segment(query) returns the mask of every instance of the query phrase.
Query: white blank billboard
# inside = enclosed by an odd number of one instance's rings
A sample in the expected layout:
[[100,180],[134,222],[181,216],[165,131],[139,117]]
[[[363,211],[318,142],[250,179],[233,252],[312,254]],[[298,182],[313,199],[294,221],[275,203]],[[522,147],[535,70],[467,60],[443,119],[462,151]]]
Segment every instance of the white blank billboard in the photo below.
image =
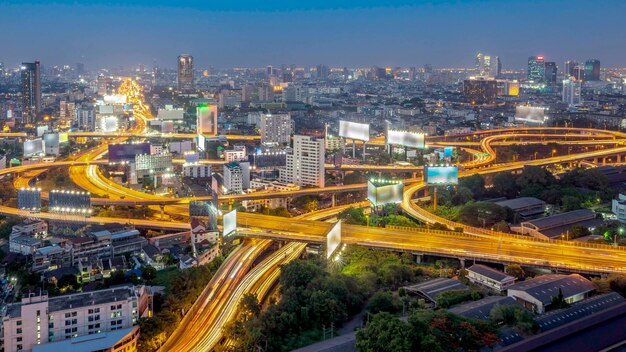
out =
[[236,209],[230,212],[223,215],[223,236],[225,237],[235,232],[237,227],[236,212],[237,214]]
[[402,182],[393,183],[381,185],[375,185],[372,181],[368,181],[368,199],[372,205],[377,206],[382,206],[388,204],[396,204],[402,202],[403,198],[403,194],[404,186]]
[[23,147],[23,153],[24,157],[30,157],[35,155],[39,155],[44,153],[44,143],[42,139],[40,138],[36,138],[38,139],[29,140],[25,141]]
[[369,135],[369,124],[364,124],[345,121],[340,121],[339,132],[339,136],[345,138],[358,140],[363,141],[369,141],[370,136]]
[[338,221],[330,230],[326,235],[327,239],[326,248],[326,257],[329,258],[333,255],[341,243],[341,221]]
[[387,144],[393,145],[406,146],[404,147],[423,149],[425,148],[425,135],[421,133],[404,131],[394,130],[387,130]]
[[104,95],[103,98],[104,104],[123,104],[127,103],[127,96],[122,94],[115,94],[111,95]]
[[534,123],[543,124],[545,121],[545,108],[541,107],[523,106],[517,106],[516,111],[515,120]]

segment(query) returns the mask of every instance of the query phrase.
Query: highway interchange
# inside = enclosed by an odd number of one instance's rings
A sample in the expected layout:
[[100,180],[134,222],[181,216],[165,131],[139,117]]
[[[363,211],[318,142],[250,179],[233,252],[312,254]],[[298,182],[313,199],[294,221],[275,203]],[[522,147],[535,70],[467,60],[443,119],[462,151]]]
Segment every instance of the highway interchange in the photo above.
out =
[[[176,331],[168,340],[162,350],[190,351],[195,349],[210,350],[221,340],[221,327],[235,315],[238,302],[244,293],[251,292],[261,298],[267,295],[279,276],[279,266],[298,257],[304,250],[307,243],[324,243],[326,234],[332,225],[319,219],[332,217],[349,206],[343,205],[289,219],[252,213],[238,213],[238,225],[240,234],[251,237],[233,251],[208,285]],[[405,181],[405,191],[401,207],[407,215],[428,223],[441,223],[451,228],[462,228],[464,232],[438,231],[425,229],[377,228],[342,224],[342,243],[378,248],[504,263],[514,263],[580,272],[599,273],[626,272],[626,251],[615,247],[558,241],[542,241],[468,226],[443,219],[416,205],[413,201],[414,195],[428,186],[419,178],[410,178]],[[482,131],[465,136],[465,140],[445,140],[441,137],[429,138],[429,145],[453,145],[481,155],[462,165],[461,177],[476,174],[489,174],[519,170],[525,165],[545,166],[557,163],[578,162],[626,154],[626,134],[612,131],[568,128],[527,128]],[[92,203],[96,205],[147,205],[155,207],[164,206],[167,213],[187,215],[187,203],[193,200],[208,200],[209,197],[167,198],[129,189],[106,178],[98,166],[109,164],[103,157],[108,149],[104,140],[99,146],[81,153],[73,160],[31,164],[0,170],[0,175],[15,174],[14,183],[16,187],[26,187],[34,177],[53,168],[69,167],[69,174],[74,184],[93,194]],[[603,148],[586,152],[496,165],[496,152],[493,147],[511,144],[542,144],[554,142],[575,145],[602,145]],[[85,223],[123,223],[147,228],[189,231],[189,223],[146,219],[91,217],[45,213],[35,214],[0,204],[0,213],[53,220],[75,221]],[[284,192],[265,192],[237,195],[220,196],[220,201],[226,202],[274,197],[291,197],[314,194],[361,191],[366,189],[366,183]],[[148,109],[134,91],[136,125],[128,132],[105,135],[114,143],[120,143],[132,136],[146,135],[146,121],[150,118]],[[290,242],[254,266],[255,261],[273,243],[269,239],[281,240]],[[346,167],[345,170],[386,171],[402,169],[396,166],[359,165]],[[421,174],[421,167],[407,167],[403,172]],[[160,136],[166,138],[192,138],[187,135]],[[0,137],[26,137],[21,135],[3,133]],[[253,140],[259,136],[247,136],[239,140]],[[83,135],[79,131],[75,136],[94,137],[103,135]],[[379,144],[379,138],[369,144]]]

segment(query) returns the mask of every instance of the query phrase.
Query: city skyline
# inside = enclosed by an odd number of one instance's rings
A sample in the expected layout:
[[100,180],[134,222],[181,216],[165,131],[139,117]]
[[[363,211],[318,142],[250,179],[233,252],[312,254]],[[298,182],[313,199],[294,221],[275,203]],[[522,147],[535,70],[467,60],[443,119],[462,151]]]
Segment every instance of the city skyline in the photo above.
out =
[[[618,14],[626,8],[626,4],[615,2],[593,7],[581,1],[565,2],[498,3],[493,1],[463,1],[432,4],[424,2],[393,1],[387,4],[376,1],[357,6],[342,2],[335,4],[305,2],[295,6],[287,3],[255,5],[243,3],[239,5],[213,4],[204,8],[194,1],[179,5],[157,3],[153,5],[137,1],[130,5],[114,4],[106,6],[100,0],[74,5],[67,1],[58,1],[51,5],[35,0],[27,5],[9,1],[0,15],[0,30],[10,33],[20,28],[21,36],[8,36],[5,40],[6,51],[0,58],[8,68],[37,59],[47,66],[83,62],[91,69],[156,63],[160,67],[175,67],[177,54],[186,53],[194,56],[196,67],[262,67],[266,65],[292,64],[314,66],[320,63],[335,67],[389,66],[420,66],[427,63],[437,67],[472,67],[475,54],[481,52],[501,57],[503,69],[522,69],[529,56],[541,54],[561,67],[564,61],[597,58],[607,67],[623,67],[626,49],[612,43],[625,35]],[[572,21],[582,16],[600,21]]]

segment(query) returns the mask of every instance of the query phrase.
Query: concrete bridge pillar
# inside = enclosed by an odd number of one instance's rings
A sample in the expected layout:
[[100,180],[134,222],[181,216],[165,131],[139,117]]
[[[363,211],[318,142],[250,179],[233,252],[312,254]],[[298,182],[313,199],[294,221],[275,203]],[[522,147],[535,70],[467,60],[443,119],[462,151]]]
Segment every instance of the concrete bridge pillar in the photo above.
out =
[[460,261],[461,268],[465,268],[465,258],[461,258],[459,259]]
[[418,264],[421,264],[424,260],[424,255],[419,253],[414,253],[415,258],[415,262]]
[[331,206],[334,207],[336,206],[336,193],[333,193],[332,195],[331,202]]
[[615,157],[617,157],[617,163],[621,163],[623,161],[621,161],[622,159],[621,154],[619,154]]
[[159,205],[160,209],[160,214],[161,220],[164,220],[164,209],[165,205],[163,204],[161,204]]

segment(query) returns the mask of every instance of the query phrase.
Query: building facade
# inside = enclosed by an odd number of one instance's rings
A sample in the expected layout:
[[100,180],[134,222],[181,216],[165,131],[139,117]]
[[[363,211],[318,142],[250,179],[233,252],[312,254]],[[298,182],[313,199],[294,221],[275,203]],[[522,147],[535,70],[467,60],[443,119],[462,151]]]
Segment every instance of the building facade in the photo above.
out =
[[194,73],[193,56],[186,54],[181,54],[178,58],[177,66],[178,68],[177,75],[177,79],[178,89],[182,91],[186,91],[193,90],[194,86]]
[[289,143],[292,132],[292,122],[291,117],[287,114],[263,114],[260,118],[261,142],[265,144],[285,144]]
[[293,139],[293,147],[290,153],[286,154],[286,164],[285,168],[280,170],[280,180],[284,183],[291,183],[300,186],[306,186],[325,187],[325,143],[324,139],[315,139],[309,136],[295,135]]

